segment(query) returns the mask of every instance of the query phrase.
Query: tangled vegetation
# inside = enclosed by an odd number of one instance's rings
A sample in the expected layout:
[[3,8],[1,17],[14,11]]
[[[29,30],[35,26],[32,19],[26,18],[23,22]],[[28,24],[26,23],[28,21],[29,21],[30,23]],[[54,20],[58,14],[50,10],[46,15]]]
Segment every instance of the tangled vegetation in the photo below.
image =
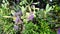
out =
[[59,2],[60,0],[0,0],[0,34],[59,34],[60,32],[60,28],[59,30],[60,26],[60,11],[59,13],[60,9],[60,3]]

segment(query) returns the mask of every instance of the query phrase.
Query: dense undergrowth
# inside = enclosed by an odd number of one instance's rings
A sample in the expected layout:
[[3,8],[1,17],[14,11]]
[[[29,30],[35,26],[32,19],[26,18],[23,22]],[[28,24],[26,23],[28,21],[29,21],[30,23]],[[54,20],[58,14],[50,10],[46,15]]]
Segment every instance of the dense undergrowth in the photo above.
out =
[[[27,2],[27,0],[23,0],[18,4],[13,3],[15,4],[11,6],[10,6],[8,1],[7,0],[3,0],[3,2],[0,7],[0,34],[57,34],[57,32],[58,28],[56,29],[55,27],[59,27],[60,14],[59,10],[60,12],[60,6],[57,5],[57,4],[50,6],[49,3],[47,3],[45,9],[36,8],[35,5],[31,5],[33,2],[33,0],[30,0],[30,2]],[[37,4],[38,4],[38,3],[37,2]]]

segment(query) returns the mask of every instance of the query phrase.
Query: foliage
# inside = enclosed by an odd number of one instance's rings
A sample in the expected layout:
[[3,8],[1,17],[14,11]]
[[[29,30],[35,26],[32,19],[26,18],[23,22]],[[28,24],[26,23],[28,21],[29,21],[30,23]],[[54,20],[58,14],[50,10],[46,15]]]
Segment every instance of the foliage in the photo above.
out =
[[[18,4],[15,4],[12,6],[9,5],[9,1],[7,0],[3,0],[1,5],[0,8],[0,34],[56,34],[56,30],[53,31],[52,27],[53,28],[57,27],[60,25],[55,23],[59,23],[60,14],[59,10],[60,12],[60,8],[58,7],[60,7],[58,4],[57,6],[57,1],[55,5],[50,6],[49,2],[48,4],[47,2],[46,7],[45,9],[36,8],[35,5],[32,5],[33,1],[34,0],[28,0],[30,1],[26,0],[20,0],[22,1]],[[43,1],[46,2],[45,0]],[[54,3],[54,2],[53,1],[53,3]],[[12,7],[12,8],[11,9],[11,7]]]

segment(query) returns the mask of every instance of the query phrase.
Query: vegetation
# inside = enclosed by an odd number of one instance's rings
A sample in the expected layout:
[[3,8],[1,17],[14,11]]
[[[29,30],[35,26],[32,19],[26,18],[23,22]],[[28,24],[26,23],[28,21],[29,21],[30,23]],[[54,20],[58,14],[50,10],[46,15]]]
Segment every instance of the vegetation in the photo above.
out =
[[[32,0],[14,0],[16,1],[12,0],[0,0],[0,34],[57,34],[57,30],[59,32],[60,24],[60,14],[59,10],[60,12],[60,7],[59,2],[60,0],[52,0],[54,1],[50,0],[34,0],[36,1]],[[41,1],[41,2],[40,3],[40,1]],[[46,5],[46,6],[45,7],[45,5]],[[58,33],[58,34],[59,34],[59,33]]]

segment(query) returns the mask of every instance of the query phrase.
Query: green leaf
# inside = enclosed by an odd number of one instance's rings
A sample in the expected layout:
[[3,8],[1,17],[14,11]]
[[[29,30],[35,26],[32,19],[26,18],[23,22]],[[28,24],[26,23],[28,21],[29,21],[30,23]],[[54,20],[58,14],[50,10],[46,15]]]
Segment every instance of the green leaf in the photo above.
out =
[[51,7],[50,6],[46,12],[47,13],[53,8]]
[[49,8],[49,4],[46,5],[46,10],[50,9]]

